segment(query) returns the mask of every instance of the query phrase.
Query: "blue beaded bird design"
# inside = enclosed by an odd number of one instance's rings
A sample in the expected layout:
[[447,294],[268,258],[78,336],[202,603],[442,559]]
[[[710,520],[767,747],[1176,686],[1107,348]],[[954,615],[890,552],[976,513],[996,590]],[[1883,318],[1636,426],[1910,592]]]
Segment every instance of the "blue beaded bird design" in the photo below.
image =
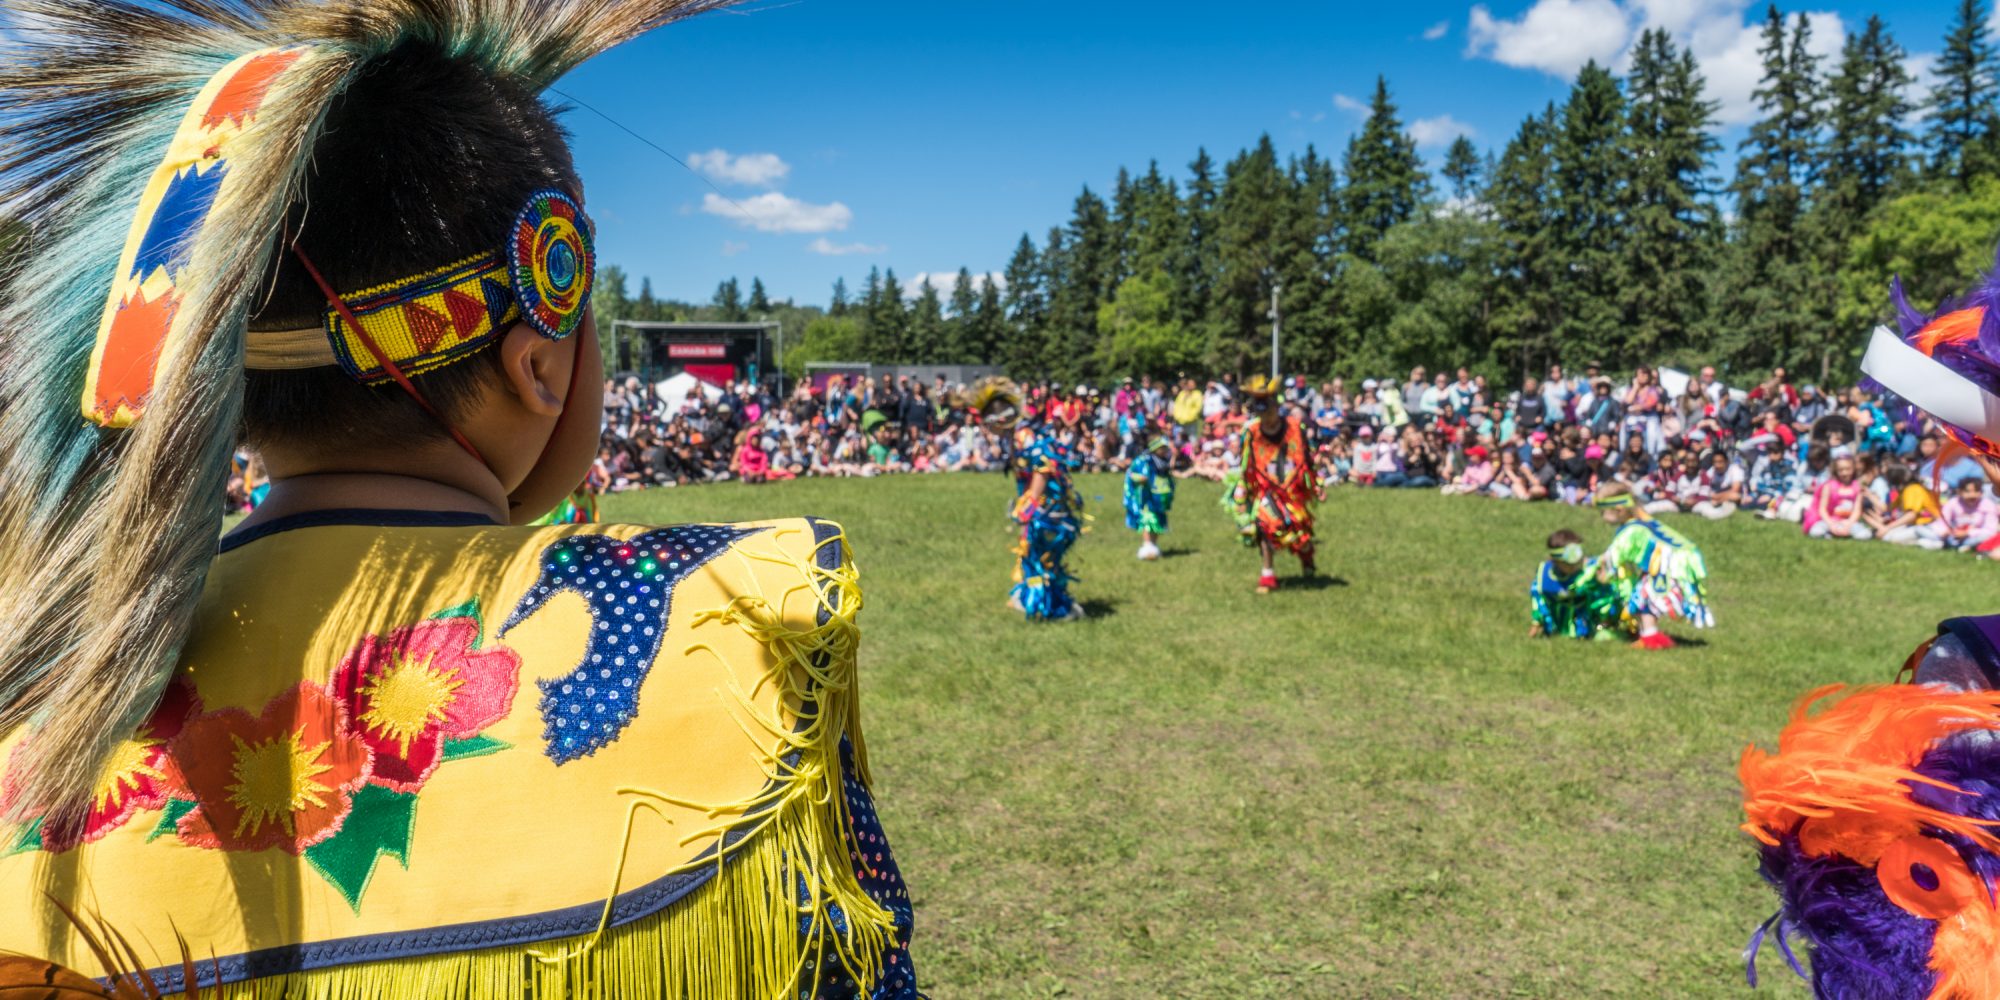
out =
[[599,535],[568,536],[550,545],[542,552],[539,578],[499,630],[501,638],[562,592],[575,592],[587,602],[593,624],[583,659],[569,675],[540,682],[546,754],[559,765],[589,755],[614,742],[637,715],[639,691],[663,644],[675,586],[742,538],[763,529],[717,525],[691,525],[649,531],[628,540]]

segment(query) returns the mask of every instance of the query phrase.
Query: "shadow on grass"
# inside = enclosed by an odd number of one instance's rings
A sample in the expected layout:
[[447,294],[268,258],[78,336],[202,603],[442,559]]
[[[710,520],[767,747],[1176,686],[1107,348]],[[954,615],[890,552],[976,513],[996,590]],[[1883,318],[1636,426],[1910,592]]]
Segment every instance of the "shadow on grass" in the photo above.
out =
[[1119,602],[1115,599],[1099,598],[1080,600],[1079,605],[1086,616],[1086,620],[1108,617],[1114,615]]
[[1302,590],[1315,591],[1338,587],[1345,588],[1350,586],[1349,581],[1342,577],[1322,574],[1311,576],[1298,576],[1283,579],[1280,585],[1280,591],[1289,590]]

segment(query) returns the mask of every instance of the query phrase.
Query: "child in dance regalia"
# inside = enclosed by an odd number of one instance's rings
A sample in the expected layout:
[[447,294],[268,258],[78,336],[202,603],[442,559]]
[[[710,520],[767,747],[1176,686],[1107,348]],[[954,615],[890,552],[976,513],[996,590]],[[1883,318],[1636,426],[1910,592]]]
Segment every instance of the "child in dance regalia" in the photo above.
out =
[[1030,621],[1063,621],[1083,618],[1084,612],[1069,591],[1070,577],[1066,564],[1068,552],[1082,532],[1083,504],[1070,475],[1077,462],[1073,449],[1045,427],[1015,459],[1021,481],[1012,516],[1023,528],[1014,553],[1020,558],[1009,605],[1023,611]]
[[[2000,995],[2000,826],[2000,615],[1947,619],[1905,661],[1897,683],[1843,691],[1835,684],[1802,697],[1772,752],[1749,746],[1739,764],[1746,817],[1742,828],[1756,840],[1762,876],[1779,892],[1780,908],[1750,937],[1750,979],[1755,984],[1759,945],[1772,933],[1791,967],[1823,998],[1865,997],[1886,1000],[1980,1000]],[[1927,318],[1910,307],[1897,284],[1891,291],[1901,335],[1876,329],[1862,363],[1867,376],[1938,420],[1951,438],[1993,472],[2000,443],[2000,283],[1990,277],[1966,299]],[[1811,967],[1800,964],[1789,944],[1794,937],[1806,943]]]
[[1531,637],[1555,636],[1590,639],[1611,639],[1621,619],[1619,593],[1600,572],[1600,559],[1584,555],[1580,536],[1563,528],[1547,538],[1549,553],[1531,585]]
[[1270,593],[1279,587],[1274,566],[1275,553],[1282,548],[1297,554],[1307,577],[1316,574],[1313,503],[1324,498],[1297,418],[1287,416],[1276,398],[1278,384],[1268,376],[1259,375],[1246,380],[1243,387],[1253,419],[1243,430],[1241,478],[1227,494],[1238,524],[1246,528],[1245,538],[1254,538],[1263,560],[1257,587],[1258,593]]
[[1082,502],[1069,477],[1075,461],[1069,448],[1047,429],[1024,420],[1023,394],[1011,380],[988,376],[966,393],[951,400],[953,407],[969,409],[995,438],[1012,443],[1008,463],[1015,476],[1016,496],[1008,509],[1010,519],[1021,527],[1013,552],[1018,560],[1007,604],[1034,621],[1074,620],[1083,617],[1083,611],[1069,593],[1065,556],[1082,531]]
[[1167,530],[1168,517],[1174,498],[1175,487],[1171,472],[1171,444],[1163,437],[1153,437],[1145,451],[1134,459],[1126,474],[1124,489],[1127,528],[1140,532],[1141,538],[1137,558],[1143,561],[1157,561],[1161,555],[1157,542],[1159,535]]
[[[527,527],[585,478],[602,416],[600,349],[589,304],[595,265],[583,187],[542,89],[601,49],[717,4],[708,0],[327,0],[317,3],[96,0],[36,7],[33,30],[0,32],[0,116],[10,157],[0,196],[32,234],[0,311],[0,672],[0,947],[34,957],[0,962],[0,992],[131,967],[169,994],[186,989],[182,948],[232,997],[913,997],[909,898],[875,817],[856,712],[856,578],[839,527],[809,518],[742,524]],[[268,464],[273,489],[255,513],[217,545],[227,464],[239,437]]]
[[1637,629],[1636,647],[1652,650],[1670,649],[1676,644],[1658,628],[1661,620],[1684,619],[1698,628],[1713,627],[1714,619],[1706,598],[1707,567],[1700,551],[1689,539],[1648,515],[1625,484],[1613,483],[1600,489],[1592,502],[1603,511],[1605,521],[1616,528],[1612,542],[1600,559],[1600,573],[1616,587],[1625,611]]

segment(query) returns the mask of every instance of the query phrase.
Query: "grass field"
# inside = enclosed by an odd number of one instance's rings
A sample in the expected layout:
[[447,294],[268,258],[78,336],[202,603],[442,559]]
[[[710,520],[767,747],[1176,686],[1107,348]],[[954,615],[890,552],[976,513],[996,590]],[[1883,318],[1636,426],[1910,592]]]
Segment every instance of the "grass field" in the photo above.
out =
[[[1139,564],[1117,508],[1115,476],[1082,481],[1099,519],[1072,558],[1091,621],[1034,627],[1003,606],[1011,564],[1002,507],[1012,488],[999,477],[951,476],[680,489],[610,499],[606,519],[667,522],[816,514],[845,523],[865,582],[863,703],[884,817],[917,900],[919,972],[937,997],[1746,996],[1740,953],[1750,931],[1774,908],[1740,832],[1733,766],[1746,741],[1771,742],[1793,698],[1821,682],[1886,680],[1942,617],[1991,610],[1996,565],[1875,544],[1810,543],[1791,528],[1748,519],[1678,522],[1707,552],[1720,628],[1668,654],[1526,638],[1525,587],[1548,531],[1569,525],[1600,546],[1609,532],[1589,511],[1402,492],[1340,490],[1321,508],[1325,585],[1254,595],[1255,558],[1235,542],[1212,483],[1184,482],[1163,562]],[[1767,952],[1764,996],[1802,995],[1774,952]]]

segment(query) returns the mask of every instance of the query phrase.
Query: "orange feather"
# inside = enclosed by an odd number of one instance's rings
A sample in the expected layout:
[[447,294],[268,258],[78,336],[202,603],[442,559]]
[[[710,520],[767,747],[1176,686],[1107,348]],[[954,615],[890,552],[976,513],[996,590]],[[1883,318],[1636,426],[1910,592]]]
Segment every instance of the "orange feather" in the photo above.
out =
[[1765,844],[1776,844],[1781,836],[1795,831],[1807,855],[1838,854],[1864,864],[1874,864],[1888,846],[1929,826],[1965,836],[1989,852],[2000,853],[2000,840],[1991,829],[2000,823],[1975,819],[1918,804],[1910,798],[1911,785],[1927,785],[1954,792],[1962,790],[1914,771],[1914,767],[1941,738],[1972,729],[2000,730],[2000,692],[1955,692],[1928,686],[1899,685],[1861,688],[1815,715],[1808,713],[1813,704],[1843,690],[1838,684],[1811,692],[1796,705],[1775,754],[1747,746],[1738,765],[1747,820],[1741,828]]

